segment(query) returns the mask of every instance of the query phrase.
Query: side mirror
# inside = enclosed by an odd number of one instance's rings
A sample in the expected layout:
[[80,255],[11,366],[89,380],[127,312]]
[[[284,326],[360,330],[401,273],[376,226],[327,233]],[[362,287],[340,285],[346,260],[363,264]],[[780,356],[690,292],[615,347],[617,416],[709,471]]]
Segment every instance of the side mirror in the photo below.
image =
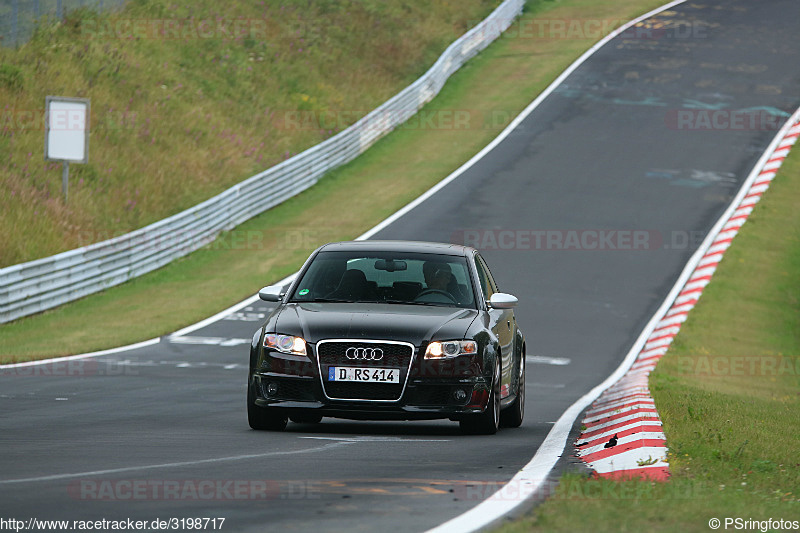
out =
[[497,309],[510,309],[516,306],[519,300],[514,296],[506,293],[499,292],[492,294],[488,303],[490,307]]
[[266,302],[279,302],[284,294],[282,286],[268,286],[259,290],[258,295],[260,299]]

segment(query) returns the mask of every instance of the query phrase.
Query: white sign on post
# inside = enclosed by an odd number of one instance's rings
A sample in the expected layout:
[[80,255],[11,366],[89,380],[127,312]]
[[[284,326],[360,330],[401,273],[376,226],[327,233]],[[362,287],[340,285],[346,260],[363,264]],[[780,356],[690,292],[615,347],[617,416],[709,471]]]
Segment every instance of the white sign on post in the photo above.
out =
[[88,163],[90,112],[90,99],[46,96],[45,144],[45,161],[62,161],[63,165],[62,176],[62,189],[66,201],[68,188],[68,182],[69,162]]

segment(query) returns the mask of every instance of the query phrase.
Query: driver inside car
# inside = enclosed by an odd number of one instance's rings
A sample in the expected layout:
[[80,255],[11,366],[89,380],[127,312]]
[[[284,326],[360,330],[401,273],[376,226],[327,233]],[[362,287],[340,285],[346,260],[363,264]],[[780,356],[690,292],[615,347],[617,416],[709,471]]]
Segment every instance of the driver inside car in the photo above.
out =
[[455,300],[449,288],[450,284],[454,281],[450,266],[446,263],[428,261],[423,264],[423,274],[426,285],[426,289],[423,290],[421,294],[425,300],[426,291],[438,291],[446,293],[450,299]]

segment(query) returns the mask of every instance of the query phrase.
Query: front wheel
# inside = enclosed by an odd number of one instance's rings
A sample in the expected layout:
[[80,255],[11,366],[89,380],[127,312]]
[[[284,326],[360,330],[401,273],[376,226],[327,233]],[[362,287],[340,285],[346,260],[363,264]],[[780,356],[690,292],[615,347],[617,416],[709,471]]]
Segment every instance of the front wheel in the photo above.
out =
[[495,368],[495,373],[488,403],[484,412],[477,415],[473,415],[460,421],[460,428],[463,433],[468,434],[491,435],[495,434],[498,430],[500,422],[500,378],[501,372],[499,358]]
[[253,385],[248,387],[247,406],[248,421],[251,428],[255,430],[262,430],[281,431],[285,429],[288,422],[287,415],[277,412],[273,409],[261,407],[255,404],[255,394],[253,389]]
[[500,423],[501,427],[514,428],[519,427],[522,423],[524,416],[525,392],[525,365],[524,358],[520,361],[520,370],[518,378],[518,387],[517,396],[513,403],[501,412],[500,417]]

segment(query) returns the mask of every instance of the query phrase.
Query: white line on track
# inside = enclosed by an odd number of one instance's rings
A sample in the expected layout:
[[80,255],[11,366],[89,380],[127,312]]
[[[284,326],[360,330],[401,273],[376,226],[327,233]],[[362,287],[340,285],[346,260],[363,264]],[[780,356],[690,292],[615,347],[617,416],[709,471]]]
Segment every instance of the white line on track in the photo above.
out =
[[571,363],[571,359],[567,358],[549,357],[543,356],[539,356],[527,355],[526,358],[526,362],[530,363],[539,364],[543,364],[559,366],[569,365]]
[[[118,367],[148,367],[152,368],[157,367],[194,368],[221,368],[225,370],[235,370],[248,368],[248,363],[227,363],[199,361],[169,360],[162,360],[160,361],[139,359],[135,360],[128,359],[120,360],[109,359],[107,360],[101,359],[97,362]],[[44,373],[41,375],[48,375]]]
[[160,342],[160,338],[156,338],[125,346],[99,351],[69,356],[31,361],[25,362],[0,365],[0,369],[25,367],[30,366],[35,366],[58,362],[97,357],[112,354],[128,351],[151,346]]
[[544,388],[555,388],[560,389],[566,387],[566,384],[552,383],[530,383],[530,381],[527,385],[535,389]]
[[213,337],[189,336],[169,336],[168,339],[170,343],[177,344],[200,345],[218,345],[223,347],[236,346],[244,344],[250,344],[251,339],[239,338]]
[[120,473],[169,468],[187,467],[224,462],[238,461],[280,456],[322,452],[351,444],[350,440],[331,443],[318,447],[300,450],[286,451],[277,451],[264,453],[233,456],[190,461],[138,466],[64,474],[5,480],[0,480],[0,485],[4,485],[35,482],[49,481],[116,474]]
[[263,312],[235,312],[230,314],[223,318],[223,320],[237,321],[254,322],[259,322],[263,321],[267,314]]

